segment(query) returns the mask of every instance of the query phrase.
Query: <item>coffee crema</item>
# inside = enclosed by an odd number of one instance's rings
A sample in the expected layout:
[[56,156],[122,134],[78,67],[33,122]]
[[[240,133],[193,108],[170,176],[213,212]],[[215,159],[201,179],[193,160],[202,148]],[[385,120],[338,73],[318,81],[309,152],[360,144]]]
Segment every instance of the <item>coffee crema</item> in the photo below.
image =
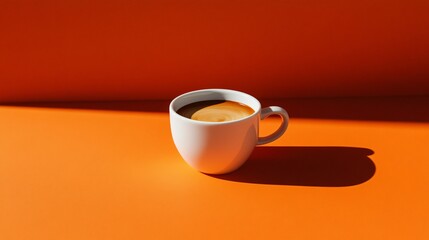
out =
[[177,113],[187,118],[200,121],[211,122],[221,122],[237,120],[252,115],[255,111],[250,107],[244,104],[233,101],[223,100],[209,100],[205,101],[202,101],[189,104],[179,109]]

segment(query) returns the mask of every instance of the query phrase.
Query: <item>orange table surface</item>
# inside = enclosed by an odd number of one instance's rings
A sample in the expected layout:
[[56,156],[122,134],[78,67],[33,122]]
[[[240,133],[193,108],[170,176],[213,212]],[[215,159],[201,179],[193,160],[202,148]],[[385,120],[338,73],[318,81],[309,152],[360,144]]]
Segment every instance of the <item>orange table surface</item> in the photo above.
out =
[[[411,97],[407,98],[359,99],[293,99],[262,101],[263,105],[272,104],[283,106],[289,111],[291,117],[289,129],[283,137],[269,145],[257,147],[248,162],[236,172],[219,176],[211,176],[200,173],[187,166],[176,150],[170,135],[167,102],[60,103],[7,105],[0,106],[0,239],[276,239],[429,239],[429,97]],[[278,119],[272,118],[261,122],[261,134],[267,134],[278,125]]]

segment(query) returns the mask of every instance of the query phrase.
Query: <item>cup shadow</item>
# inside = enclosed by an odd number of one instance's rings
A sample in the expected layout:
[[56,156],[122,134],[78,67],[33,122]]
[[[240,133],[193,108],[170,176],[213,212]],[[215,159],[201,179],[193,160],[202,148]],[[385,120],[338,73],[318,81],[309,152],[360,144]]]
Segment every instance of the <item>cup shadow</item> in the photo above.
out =
[[352,147],[322,146],[295,146],[291,147],[257,147],[248,160],[241,168],[232,173],[221,175],[210,175],[213,177],[225,180],[239,182],[258,184],[282,185],[303,186],[334,187],[342,187],[358,185],[369,180],[374,176],[376,169],[374,162],[368,157],[374,153],[372,150],[365,148]]

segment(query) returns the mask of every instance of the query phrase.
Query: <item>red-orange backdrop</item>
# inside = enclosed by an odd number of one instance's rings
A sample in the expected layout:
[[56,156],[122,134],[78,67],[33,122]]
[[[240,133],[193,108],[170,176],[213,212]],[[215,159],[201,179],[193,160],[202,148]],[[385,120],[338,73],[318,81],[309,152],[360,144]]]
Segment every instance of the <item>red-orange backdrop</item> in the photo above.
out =
[[254,0],[241,1],[211,0],[189,1],[157,0],[145,1],[124,0],[120,1],[106,0],[79,1],[73,0],[2,0],[0,6],[0,101],[59,100],[114,100],[160,98],[171,98],[180,93],[193,89],[212,87],[219,87],[239,89],[263,98],[311,96],[379,95],[429,94],[429,0],[396,1],[386,0],[342,1],[332,0],[322,1],[316,0],[298,1]]

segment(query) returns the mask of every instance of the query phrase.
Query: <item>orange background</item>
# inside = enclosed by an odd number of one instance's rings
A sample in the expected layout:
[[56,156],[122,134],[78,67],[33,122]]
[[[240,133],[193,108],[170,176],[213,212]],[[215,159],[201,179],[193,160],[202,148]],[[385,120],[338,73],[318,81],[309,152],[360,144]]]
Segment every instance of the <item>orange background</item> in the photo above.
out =
[[[142,1],[2,0],[0,4],[0,148],[0,239],[68,239],[72,240],[117,239],[373,239],[429,239],[429,150],[429,18],[429,2],[425,0],[397,1],[277,1],[273,0],[255,1]],[[260,99],[263,106],[278,105],[287,109],[291,117],[289,128],[284,136],[269,145],[257,147],[247,163],[233,174],[210,176],[195,171],[184,163],[172,142],[167,111],[169,100],[180,93],[205,87],[221,87],[246,91]],[[268,135],[279,125],[278,118],[269,118],[261,122],[261,135]],[[84,100],[140,100],[88,102]],[[73,100],[69,102],[37,102]]]
[[425,0],[397,1],[375,0],[353,1],[280,1],[270,0],[230,1],[191,0],[127,1],[24,0],[12,1],[0,1],[0,101],[63,100],[105,100],[168,99],[189,90],[213,87],[239,89],[263,98],[318,96],[351,96],[429,94],[429,16],[429,2]]

